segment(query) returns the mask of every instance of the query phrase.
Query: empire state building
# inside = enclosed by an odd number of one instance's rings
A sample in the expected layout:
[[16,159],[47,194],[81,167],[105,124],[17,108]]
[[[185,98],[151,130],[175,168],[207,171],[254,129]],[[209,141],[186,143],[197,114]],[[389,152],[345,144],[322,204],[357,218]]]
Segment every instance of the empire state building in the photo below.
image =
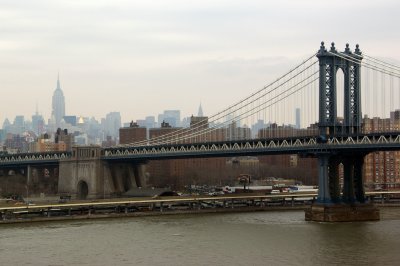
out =
[[52,117],[54,120],[56,127],[60,127],[60,122],[63,118],[65,115],[65,101],[63,93],[60,86],[59,76],[58,75],[57,82],[57,87],[54,92],[52,99]]

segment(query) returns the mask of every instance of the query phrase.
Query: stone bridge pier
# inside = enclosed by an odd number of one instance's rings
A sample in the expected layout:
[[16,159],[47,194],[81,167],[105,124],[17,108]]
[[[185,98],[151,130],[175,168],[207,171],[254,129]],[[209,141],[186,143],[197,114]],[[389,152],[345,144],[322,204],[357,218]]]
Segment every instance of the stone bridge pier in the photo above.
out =
[[109,184],[110,192],[115,194],[120,195],[134,188],[143,187],[145,186],[145,164],[121,163],[109,163],[104,165],[104,171],[105,177]]
[[101,159],[101,148],[98,146],[75,146],[73,149],[71,158],[60,161],[59,179],[58,186],[58,190],[61,195],[66,194],[78,199],[97,198],[108,198],[112,196],[119,196],[133,188],[142,187],[146,187],[145,178],[145,164],[141,163],[125,162],[121,162],[115,163],[106,161]]
[[[380,220],[379,210],[370,203],[366,202],[363,181],[363,166],[365,153],[355,153],[350,154],[346,153],[342,154],[336,154],[324,153],[318,154],[319,180],[319,188],[317,201],[311,208],[306,210],[306,220],[332,222],[361,221]],[[341,174],[343,179],[342,189],[339,183]],[[342,165],[343,171],[340,175],[339,165]]]

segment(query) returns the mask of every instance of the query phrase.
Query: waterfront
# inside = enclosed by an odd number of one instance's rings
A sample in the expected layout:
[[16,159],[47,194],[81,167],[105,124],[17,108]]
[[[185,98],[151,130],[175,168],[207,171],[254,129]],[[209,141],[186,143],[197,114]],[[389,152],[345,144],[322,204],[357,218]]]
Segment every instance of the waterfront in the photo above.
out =
[[397,248],[400,243],[400,208],[385,208],[381,210],[382,220],[378,222],[340,223],[317,223],[304,221],[304,212],[298,211],[209,214],[142,217],[115,219],[4,225],[0,226],[0,256],[2,265],[174,265],[375,265],[397,265],[400,258]]

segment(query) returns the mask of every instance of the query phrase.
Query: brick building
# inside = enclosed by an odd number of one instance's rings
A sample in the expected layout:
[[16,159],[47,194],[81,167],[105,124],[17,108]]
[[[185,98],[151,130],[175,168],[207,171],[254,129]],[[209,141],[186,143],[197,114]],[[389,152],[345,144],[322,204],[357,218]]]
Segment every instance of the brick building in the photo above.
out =
[[72,146],[74,143],[74,138],[73,134],[68,133],[68,130],[66,129],[62,130],[59,128],[58,128],[55,134],[55,139],[54,141],[57,145],[58,143],[61,148],[64,144],[65,146],[65,150],[62,151],[72,151]]
[[[261,178],[274,175],[279,178],[294,178],[307,184],[316,184],[317,179],[316,160],[308,158],[301,158],[296,155],[279,155],[275,156],[259,156],[256,165],[246,163],[254,160],[245,159],[241,158],[234,160],[227,158],[211,158],[185,159],[150,161],[147,165],[147,170],[150,177],[149,183],[155,186],[171,186],[177,188],[192,184],[211,184],[220,185],[229,184],[234,185],[237,175],[245,172],[257,178]],[[168,123],[163,122],[160,128],[153,128],[149,129],[149,141],[164,135],[192,136],[189,138],[181,139],[177,139],[177,142],[188,142],[193,143],[197,142],[234,140],[250,138],[251,132],[249,128],[239,127],[234,122],[223,128],[209,130],[208,117],[198,117],[192,116],[190,119],[190,128],[181,128],[171,127]],[[258,136],[267,138],[278,134],[276,130],[280,130],[279,136],[292,135],[294,131],[300,136],[312,134],[314,127],[310,130],[305,130],[295,129],[291,127],[279,127],[273,124],[271,128],[261,130]],[[137,126],[133,126],[132,128],[120,128],[120,136],[121,144],[129,143],[145,139],[145,128],[141,128]],[[240,160],[241,164],[233,163]]]
[[[260,164],[261,164],[260,173],[263,176],[274,176],[274,177],[287,179],[294,178],[299,182],[309,185],[316,185],[318,179],[317,162],[316,158],[303,158],[296,154],[283,154],[281,155],[273,155],[259,156]],[[317,125],[312,125],[306,129],[298,129],[291,126],[278,126],[277,124],[273,123],[266,128],[260,129],[257,134],[258,138],[279,138],[295,136],[301,137],[302,136],[310,136],[318,134],[318,130]]]
[[[177,166],[174,165],[174,161],[178,160],[161,160],[159,161],[150,161],[147,165],[147,170],[149,174],[150,178],[149,182],[156,186],[161,186],[172,185],[170,183],[171,177],[176,175],[177,170]],[[181,129],[182,128],[171,127],[169,123],[163,121],[160,128],[153,128],[149,129],[149,139],[155,139],[161,136],[173,133]]]
[[146,127],[140,127],[137,123],[131,122],[129,127],[124,127],[119,129],[119,132],[120,144],[126,144],[144,140],[146,140],[146,135],[147,131]]
[[[367,155],[364,160],[364,181],[366,186],[370,189],[391,189],[400,188],[400,151],[382,151],[378,152],[374,152]],[[390,118],[381,118],[375,117],[373,118],[363,117],[363,133],[386,132],[400,131],[400,110],[397,110],[391,113]]]
[[65,131],[58,130],[55,137],[55,140],[53,141],[48,134],[44,134],[38,137],[36,141],[29,143],[29,151],[32,152],[40,152],[71,151],[72,149],[72,136],[67,133],[69,132]]

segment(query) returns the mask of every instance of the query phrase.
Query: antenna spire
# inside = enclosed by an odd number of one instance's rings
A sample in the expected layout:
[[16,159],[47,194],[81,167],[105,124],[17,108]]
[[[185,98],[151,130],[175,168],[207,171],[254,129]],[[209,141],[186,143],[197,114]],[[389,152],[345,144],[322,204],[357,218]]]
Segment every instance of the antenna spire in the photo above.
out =
[[198,115],[199,117],[203,117],[204,114],[203,113],[201,102],[200,101],[200,105],[198,111]]
[[57,82],[57,89],[61,89],[60,84],[59,76],[59,72],[58,71]]

